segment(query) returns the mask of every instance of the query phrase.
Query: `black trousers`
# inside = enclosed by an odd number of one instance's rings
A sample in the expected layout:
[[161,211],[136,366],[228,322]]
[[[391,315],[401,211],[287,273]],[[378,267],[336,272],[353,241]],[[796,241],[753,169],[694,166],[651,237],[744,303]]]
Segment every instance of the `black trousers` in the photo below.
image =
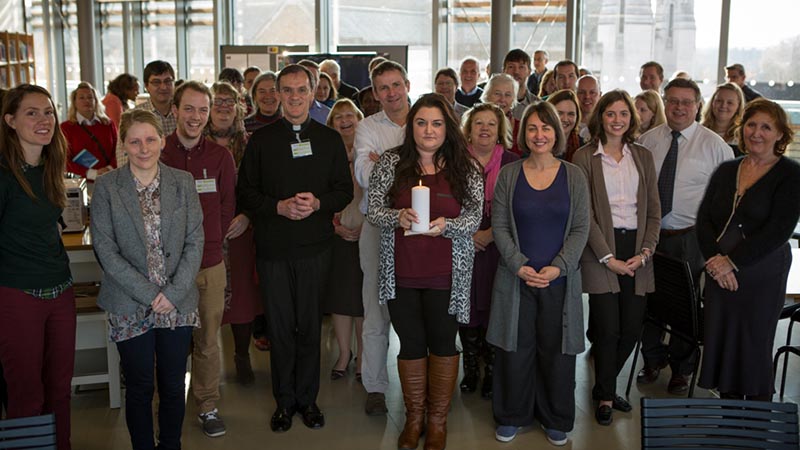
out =
[[[690,375],[697,360],[698,354],[691,345],[677,338],[671,338],[668,345],[664,345],[662,341],[665,333],[658,327],[647,322],[642,329],[642,355],[646,367],[660,367],[669,364],[674,375]],[[700,251],[695,232],[691,231],[677,236],[667,236],[662,233],[658,246],[658,251],[682,260],[688,261],[699,293],[700,279],[704,266],[704,260]]]
[[264,305],[264,310],[267,321],[267,336],[271,342],[270,361],[273,394],[279,408],[302,409],[316,402],[320,384],[321,299],[329,271],[331,253],[329,249],[313,256],[291,261],[258,259],[256,263]]
[[7,388],[5,380],[3,374],[2,365],[0,365],[0,419],[3,418],[7,403]]
[[[635,294],[635,278],[626,275],[618,277],[620,293],[589,294],[590,311],[589,322],[593,332],[593,349],[595,364],[595,385],[592,392],[594,400],[612,401],[616,394],[616,381],[618,375],[634,348],[642,327],[646,306],[646,298]],[[636,254],[636,230],[615,230],[615,252],[616,258],[624,261]]]
[[455,340],[458,329],[458,324],[454,315],[447,314],[450,301],[450,290],[420,289],[396,287],[396,299],[389,301],[388,306],[392,325],[400,340],[400,348],[398,359],[409,360],[425,358],[430,354],[443,357],[457,355]]
[[529,287],[521,281],[517,351],[511,352],[496,348],[494,372],[492,406],[495,420],[499,425],[528,426],[536,419],[547,428],[567,432],[573,429],[575,417],[575,356],[562,354],[562,318],[566,284],[557,285],[542,289]]

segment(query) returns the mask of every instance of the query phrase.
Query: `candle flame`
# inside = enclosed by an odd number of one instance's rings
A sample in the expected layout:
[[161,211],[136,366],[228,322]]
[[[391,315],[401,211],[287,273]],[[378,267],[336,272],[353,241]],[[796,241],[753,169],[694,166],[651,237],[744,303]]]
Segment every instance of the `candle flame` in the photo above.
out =
[[422,181],[420,178],[419,182],[419,186],[422,186]]

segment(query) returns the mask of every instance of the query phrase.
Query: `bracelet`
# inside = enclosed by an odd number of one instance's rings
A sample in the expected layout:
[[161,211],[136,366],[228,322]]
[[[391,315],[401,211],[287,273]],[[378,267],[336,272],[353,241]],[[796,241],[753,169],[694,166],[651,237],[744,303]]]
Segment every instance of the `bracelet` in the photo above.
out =
[[642,267],[645,267],[646,265],[646,261],[647,259],[645,255],[643,254],[639,255],[641,256]]

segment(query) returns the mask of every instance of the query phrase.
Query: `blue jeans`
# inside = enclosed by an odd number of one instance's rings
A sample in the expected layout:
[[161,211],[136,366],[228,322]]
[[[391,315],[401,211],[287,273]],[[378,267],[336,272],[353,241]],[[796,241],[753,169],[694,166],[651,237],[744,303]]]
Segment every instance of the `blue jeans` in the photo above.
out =
[[185,410],[184,397],[186,364],[193,327],[179,327],[174,329],[153,329],[142,335],[117,343],[126,383],[125,407],[126,421],[131,438],[133,450],[154,450],[152,404],[154,389],[154,371],[157,377],[160,398],[158,415],[159,425],[159,442],[158,449],[169,450],[179,450],[181,446],[181,431]]

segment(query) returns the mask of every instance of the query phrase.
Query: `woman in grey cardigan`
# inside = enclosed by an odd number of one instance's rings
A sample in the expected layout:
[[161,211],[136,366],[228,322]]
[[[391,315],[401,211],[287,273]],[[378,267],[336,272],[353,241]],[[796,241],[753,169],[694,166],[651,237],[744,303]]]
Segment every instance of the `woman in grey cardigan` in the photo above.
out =
[[501,256],[494,285],[487,341],[497,347],[494,379],[493,412],[497,424],[496,439],[505,443],[514,439],[519,427],[529,425],[536,419],[542,424],[549,442],[559,446],[567,444],[567,432],[573,428],[575,413],[575,355],[584,350],[583,321],[579,260],[587,241],[589,230],[588,188],[584,174],[578,167],[555,158],[564,151],[566,143],[557,112],[552,104],[541,102],[529,106],[524,113],[518,140],[520,148],[531,155],[526,159],[506,165],[500,172],[495,189],[492,219],[494,238]]
[[572,161],[586,172],[591,192],[592,217],[588,244],[581,259],[583,290],[588,293],[590,310],[589,323],[593,340],[595,380],[592,396],[598,403],[595,413],[596,420],[603,426],[612,423],[612,409],[628,412],[633,408],[626,400],[616,394],[616,378],[633,349],[640,333],[646,306],[645,294],[654,290],[653,265],[647,264],[655,249],[659,235],[661,214],[656,174],[651,151],[633,142],[639,125],[633,102],[625,91],[615,90],[604,94],[595,107],[589,126],[594,141],[578,150]]
[[104,273],[97,304],[108,313],[111,340],[117,344],[126,381],[126,420],[134,450],[154,449],[152,407],[155,372],[159,391],[159,449],[180,449],[181,430],[184,414],[184,376],[193,327],[199,326],[198,297],[195,280],[200,265],[204,240],[201,209],[193,178],[187,173],[158,163],[164,143],[160,120],[151,111],[131,110],[121,115],[120,140],[129,157],[128,164],[97,179],[93,196],[91,229],[95,253]]

